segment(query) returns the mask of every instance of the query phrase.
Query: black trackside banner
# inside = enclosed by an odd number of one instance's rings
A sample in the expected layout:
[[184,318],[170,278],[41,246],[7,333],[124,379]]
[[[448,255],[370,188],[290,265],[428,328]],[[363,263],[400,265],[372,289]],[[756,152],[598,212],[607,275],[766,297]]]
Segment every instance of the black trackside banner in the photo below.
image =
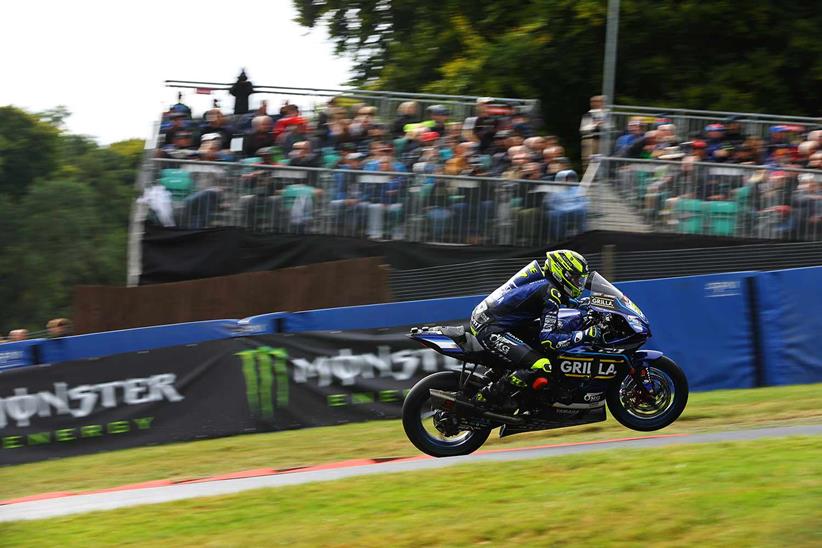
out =
[[52,365],[13,369],[0,373],[0,464],[14,464],[123,448],[255,432],[290,429],[399,417],[403,398],[414,383],[430,373],[459,365],[456,361],[424,348],[406,337],[406,327],[387,330],[269,335],[244,337]]

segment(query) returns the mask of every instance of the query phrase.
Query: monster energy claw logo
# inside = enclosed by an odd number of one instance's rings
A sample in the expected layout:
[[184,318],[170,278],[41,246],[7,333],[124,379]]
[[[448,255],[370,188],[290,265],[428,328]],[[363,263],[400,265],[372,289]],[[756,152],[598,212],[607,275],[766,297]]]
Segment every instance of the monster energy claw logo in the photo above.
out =
[[[288,355],[286,349],[263,346],[252,350],[241,351],[235,354],[241,358],[242,369],[246,384],[248,405],[253,415],[265,419],[273,419],[275,403],[277,408],[288,406],[289,394],[287,363]],[[273,385],[276,377],[276,387]]]

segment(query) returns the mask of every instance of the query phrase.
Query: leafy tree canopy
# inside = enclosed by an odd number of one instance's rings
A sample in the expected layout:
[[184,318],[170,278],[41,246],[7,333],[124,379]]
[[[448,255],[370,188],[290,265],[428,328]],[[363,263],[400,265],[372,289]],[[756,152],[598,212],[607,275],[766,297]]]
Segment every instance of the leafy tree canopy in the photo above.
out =
[[[567,144],[574,144],[581,114],[588,108],[588,98],[601,90],[607,0],[294,0],[302,26],[326,25],[339,53],[351,54],[355,61],[352,84],[413,92],[532,97],[540,99],[547,129],[558,133]],[[615,103],[818,116],[822,89],[822,43],[819,39],[822,12],[814,2],[787,3],[774,0],[744,3],[727,0],[621,0]]]
[[2,107],[0,111],[0,230],[4,236],[0,243],[0,335],[19,327],[41,331],[50,318],[70,315],[72,288],[79,284],[121,284],[125,281],[127,231],[135,177],[143,149],[143,141],[129,140],[102,147],[88,137],[65,133],[64,122],[70,113],[61,106],[34,116],[14,107]]

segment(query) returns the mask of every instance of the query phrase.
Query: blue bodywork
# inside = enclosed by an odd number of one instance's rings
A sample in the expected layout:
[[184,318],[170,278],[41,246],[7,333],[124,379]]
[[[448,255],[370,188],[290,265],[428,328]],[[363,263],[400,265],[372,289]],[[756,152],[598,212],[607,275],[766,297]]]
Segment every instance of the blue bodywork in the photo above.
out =
[[[627,342],[627,348],[638,348],[651,334],[649,321],[641,309],[619,290],[597,273],[593,273],[585,293],[588,300],[581,309],[571,308],[561,308],[557,313],[558,326],[563,330],[576,330],[581,328],[586,308],[605,314],[621,316],[634,333],[617,340],[608,339],[608,345],[615,348]],[[412,331],[411,338],[443,354],[459,359],[466,357],[465,343],[444,334],[436,327],[428,331],[418,330]],[[623,358],[625,363],[638,362],[650,362],[661,358],[664,353],[654,350],[637,350],[621,352],[597,352],[586,346],[579,346],[562,351],[559,358],[572,356],[610,358]]]

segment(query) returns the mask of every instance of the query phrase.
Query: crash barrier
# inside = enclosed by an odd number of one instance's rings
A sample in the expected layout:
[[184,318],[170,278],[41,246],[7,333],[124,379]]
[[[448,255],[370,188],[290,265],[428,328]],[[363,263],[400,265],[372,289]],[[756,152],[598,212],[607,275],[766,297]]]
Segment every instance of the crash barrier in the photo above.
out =
[[[325,108],[332,98],[336,106],[346,108],[357,106],[372,106],[376,108],[376,117],[384,123],[388,123],[398,116],[397,110],[403,102],[417,102],[416,115],[425,118],[428,108],[435,105],[443,105],[449,110],[449,120],[462,122],[465,118],[475,116],[476,105],[480,99],[486,100],[491,108],[489,115],[509,115],[514,113],[523,114],[535,119],[539,117],[539,102],[535,99],[509,98],[482,98],[474,96],[403,92],[386,90],[304,88],[283,86],[254,85],[255,95],[268,101],[269,109],[272,113],[284,102],[297,105],[302,113],[317,113]],[[170,88],[195,90],[199,94],[207,94],[224,99],[229,104],[233,104],[233,100],[228,93],[233,84],[229,83],[177,80],[166,80],[165,85]]]
[[[404,337],[410,325],[462,322],[484,296],[477,296],[288,313],[266,314],[245,319],[147,328],[45,341],[41,353],[54,359],[51,365],[10,368],[0,374],[0,463],[9,464],[142,445],[262,431],[318,426],[399,416],[403,395],[422,375],[459,365]],[[617,283],[649,316],[653,336],[646,347],[662,350],[684,368],[693,391],[822,381],[822,364],[815,344],[822,329],[822,317],[810,312],[822,306],[822,295],[816,290],[822,277],[822,267],[760,273],[748,272]],[[102,357],[101,349],[116,345],[121,353]],[[56,359],[59,351],[66,361]]]
[[690,136],[703,133],[706,126],[717,123],[726,123],[731,119],[740,124],[741,133],[746,136],[768,140],[776,130],[782,132],[787,140],[794,138],[799,134],[822,127],[822,118],[772,114],[723,111],[713,111],[628,105],[612,105],[610,115],[610,143],[613,145],[618,137],[626,131],[629,121],[636,120],[642,124],[644,130],[655,129],[659,124],[670,123],[675,125],[677,135],[683,140]]
[[386,170],[352,170],[264,165],[259,159],[234,163],[154,159],[154,183],[141,198],[151,222],[186,229],[217,227],[240,227],[262,233],[318,234],[425,242],[506,245],[531,245],[568,238],[585,230],[589,199],[584,188],[577,183],[531,180],[513,180],[476,176],[452,176],[429,173],[424,166],[412,173],[396,171],[402,164],[395,163]]
[[819,221],[818,189],[822,182],[822,171],[779,166],[725,164],[644,159],[602,158],[597,175],[598,180],[616,189],[627,203],[633,206],[656,231],[689,234],[791,240],[822,240],[822,225]]
[[[290,310],[309,310],[324,306],[349,306],[392,301],[388,281],[388,272],[381,257],[370,257],[319,263],[308,267],[304,266],[161,284],[133,287],[79,286],[74,289],[72,308],[73,329],[75,333],[88,333],[162,324],[171,322],[180,323],[224,317],[243,317],[262,313],[279,308]],[[186,254],[176,250],[183,261],[187,261]],[[220,260],[213,253],[208,260]]]

